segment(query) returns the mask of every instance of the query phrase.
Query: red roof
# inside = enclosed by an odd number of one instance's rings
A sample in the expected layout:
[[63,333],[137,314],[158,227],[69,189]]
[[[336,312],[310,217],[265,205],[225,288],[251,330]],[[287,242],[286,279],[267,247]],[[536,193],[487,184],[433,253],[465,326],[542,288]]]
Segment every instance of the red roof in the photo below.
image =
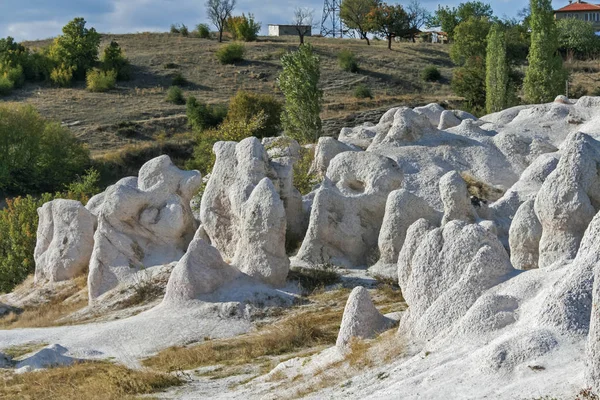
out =
[[573,2],[573,3],[559,9],[554,12],[564,12],[587,11],[600,11],[600,5],[586,3],[586,2],[581,1],[579,2]]

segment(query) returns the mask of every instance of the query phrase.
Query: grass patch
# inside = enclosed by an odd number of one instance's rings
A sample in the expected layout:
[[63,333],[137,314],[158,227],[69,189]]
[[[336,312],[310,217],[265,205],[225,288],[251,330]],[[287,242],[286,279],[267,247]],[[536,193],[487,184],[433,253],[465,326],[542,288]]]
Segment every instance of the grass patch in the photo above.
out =
[[467,172],[461,172],[461,176],[467,184],[468,191],[470,195],[486,201],[491,202],[498,200],[505,192],[478,179],[472,175]]
[[330,264],[325,264],[310,268],[294,267],[290,269],[287,280],[297,281],[304,295],[308,295],[314,292],[316,289],[325,287],[339,282],[341,278],[336,267]]
[[102,362],[85,362],[66,367],[60,367],[33,372],[13,375],[5,379],[0,387],[0,398],[9,399],[63,400],[67,399],[108,400],[134,399],[143,394],[150,394],[173,386],[177,386],[183,383],[180,378],[167,374],[141,370],[130,370],[123,366]]

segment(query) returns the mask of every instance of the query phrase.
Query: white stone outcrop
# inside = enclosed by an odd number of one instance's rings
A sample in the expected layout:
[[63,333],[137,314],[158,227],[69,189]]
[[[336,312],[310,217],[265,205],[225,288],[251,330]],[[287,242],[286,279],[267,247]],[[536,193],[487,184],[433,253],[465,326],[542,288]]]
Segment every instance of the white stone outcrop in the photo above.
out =
[[370,152],[345,152],[336,156],[331,162],[322,185],[316,193],[313,203],[308,230],[297,256],[300,260],[313,265],[328,263],[345,266],[365,266],[369,257],[374,257],[377,247],[377,238],[384,216],[387,197],[390,192],[399,188],[402,182],[403,172],[393,160]]
[[416,107],[412,110],[427,117],[432,126],[436,126],[440,123],[440,119],[442,115],[445,110],[442,106],[436,103],[431,103],[422,107]]
[[192,300],[203,294],[211,293],[240,275],[240,271],[224,262],[218,250],[206,242],[201,238],[201,234],[197,233],[194,239],[190,244],[186,253],[177,264],[171,274],[166,289],[164,300],[165,303],[175,303],[183,301]]
[[336,342],[336,347],[341,350],[347,349],[351,342],[352,338],[366,339],[374,337],[377,334],[391,327],[392,321],[381,314],[375,307],[367,290],[363,286],[358,286],[353,289],[347,301],[344,311],[340,328]]
[[395,112],[391,126],[388,130],[379,130],[377,134],[374,138],[369,148],[380,146],[395,146],[414,142],[423,137],[426,133],[430,133],[436,130],[426,114],[418,112],[408,107],[401,107]]
[[37,232],[37,238],[34,256],[36,266],[35,273],[35,283],[47,281],[52,282],[62,281],[74,278],[87,270],[92,252],[94,243],[93,238],[96,225],[96,219],[80,202],[72,200],[57,199],[46,203],[38,209],[39,222]]
[[468,222],[473,222],[478,218],[472,206],[466,183],[457,171],[450,171],[441,178],[439,182],[439,188],[441,197],[444,207],[444,214],[442,220],[442,226],[450,221],[455,220],[460,220]]
[[526,270],[533,269],[538,267],[539,251],[539,244],[542,233],[542,227],[535,213],[533,200],[528,200],[520,206],[515,215],[510,226],[509,235],[509,241],[512,265],[518,269]]
[[196,171],[182,171],[173,164],[168,156],[160,156],[144,164],[140,170],[137,180],[125,179],[110,187],[104,192],[104,200],[99,208],[98,227],[94,236],[94,248],[91,258],[88,281],[89,295],[91,301],[122,283],[131,281],[141,270],[179,260],[183,255],[196,230],[196,224],[190,208],[190,200],[201,185],[201,174]]
[[316,147],[313,162],[311,166],[310,172],[321,178],[325,176],[330,162],[335,156],[343,152],[350,151],[357,151],[362,150],[354,146],[348,145],[331,137],[320,137]]
[[269,178],[263,178],[253,190],[248,199],[242,206],[241,215],[240,238],[237,244],[236,252],[232,263],[241,271],[257,279],[274,286],[284,286],[289,269],[289,260],[285,251],[286,220],[283,203]]
[[78,361],[77,359],[66,355],[68,351],[66,348],[58,344],[54,344],[46,347],[38,351],[24,359],[16,363],[16,372],[19,373],[28,372],[52,367],[63,366],[68,366],[73,364]]
[[592,308],[589,333],[588,336],[586,354],[586,369],[585,373],[586,383],[595,393],[600,393],[600,268],[596,265],[594,269],[594,278],[592,302]]
[[438,129],[443,130],[454,127],[460,125],[461,121],[452,111],[448,110],[444,110],[441,114],[439,119],[438,128]]

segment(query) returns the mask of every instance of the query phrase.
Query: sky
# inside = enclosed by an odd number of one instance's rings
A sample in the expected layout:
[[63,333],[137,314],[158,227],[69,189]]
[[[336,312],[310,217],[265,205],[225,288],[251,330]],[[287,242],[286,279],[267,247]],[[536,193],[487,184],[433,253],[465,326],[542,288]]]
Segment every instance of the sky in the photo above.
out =
[[[208,23],[203,0],[0,0],[0,37],[12,36],[18,41],[50,38],[60,34],[62,26],[75,17],[82,17],[86,19],[88,27],[93,27],[101,33],[131,33],[151,31],[167,32],[172,23],[183,23],[191,29],[198,23]],[[267,24],[285,24],[291,22],[294,8],[298,6],[313,8],[315,12],[315,19],[320,20],[324,0],[306,0],[302,2],[287,0],[238,0],[234,14],[253,13],[256,20],[262,23],[262,34],[266,34]],[[528,1],[518,0],[489,0],[497,16],[515,17],[518,11],[526,5]],[[421,4],[432,12],[437,8],[440,0],[421,0]],[[567,0],[558,1],[554,0],[553,4],[556,9],[568,4]],[[440,4],[454,6],[462,1],[451,0]],[[409,0],[400,0],[399,4],[407,4]],[[396,3],[392,0],[387,0],[391,4]]]

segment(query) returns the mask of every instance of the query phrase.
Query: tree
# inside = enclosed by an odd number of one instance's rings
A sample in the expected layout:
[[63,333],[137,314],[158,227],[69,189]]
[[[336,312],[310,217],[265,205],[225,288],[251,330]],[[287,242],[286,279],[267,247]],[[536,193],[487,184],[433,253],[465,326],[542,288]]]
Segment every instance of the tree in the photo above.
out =
[[299,36],[300,44],[304,44],[304,39],[305,35],[310,33],[314,25],[315,27],[314,16],[314,10],[309,8],[303,7],[297,7],[294,11],[294,17],[292,22]]
[[282,57],[281,61],[283,69],[277,80],[279,86],[285,98],[284,109],[282,116],[282,125],[286,134],[301,143],[316,142],[322,131],[322,126],[320,115],[323,92],[318,87],[320,76],[320,61],[310,44],[301,45],[297,51],[288,53]]
[[462,3],[456,8],[445,7],[439,6],[429,24],[435,26],[441,26],[442,31],[446,32],[451,40],[454,38],[454,31],[457,26],[471,17],[485,17],[489,19],[493,18],[493,11],[490,4],[479,2],[481,1],[469,1],[471,2]]
[[412,37],[413,44],[415,42],[415,38],[416,34],[420,32],[420,28],[429,24],[431,19],[431,14],[428,10],[421,6],[419,0],[411,0],[406,8],[406,13],[407,13],[409,29],[413,32]]
[[367,35],[372,29],[371,22],[368,17],[369,12],[380,4],[380,0],[343,0],[340,9],[340,18],[348,28],[353,29],[357,32],[360,38],[366,40],[368,46],[371,44]]
[[86,21],[82,18],[75,18],[62,28],[63,34],[57,37],[54,42],[51,51],[51,57],[60,64],[67,68],[73,68],[75,78],[80,79],[84,79],[87,71],[93,67],[98,60],[98,51],[100,43],[100,36],[94,28],[86,29]]
[[562,64],[562,59],[558,51],[558,33],[553,14],[551,0],[530,0],[531,14],[530,18],[531,34],[531,45],[528,58],[529,63],[524,80],[524,89],[527,100],[532,103],[550,102],[558,95],[562,93],[568,74]]
[[509,68],[507,62],[507,47],[505,34],[499,24],[494,24],[489,33],[487,39],[486,72],[486,109],[488,113],[500,111],[508,106],[509,74]]
[[380,5],[370,11],[368,15],[369,20],[372,25],[374,31],[387,39],[389,49],[391,50],[392,39],[396,37],[410,37],[411,33],[408,22],[408,16],[400,4],[391,6],[385,3],[381,3]]
[[236,0],[206,0],[206,6],[208,17],[218,30],[219,34],[219,42],[223,42],[222,41],[223,32],[225,28],[227,19],[230,17],[233,10],[236,4]]
[[595,30],[591,22],[589,22],[575,18],[566,18],[557,21],[557,25],[559,37],[559,43],[560,49],[566,53],[568,60],[572,60],[575,55],[582,57],[587,56],[595,52],[598,47],[598,39],[595,33]]
[[486,99],[485,86],[485,61],[481,56],[469,58],[464,65],[454,70],[451,85],[453,91],[458,95],[463,97],[470,108],[472,112],[479,112],[485,104]]

